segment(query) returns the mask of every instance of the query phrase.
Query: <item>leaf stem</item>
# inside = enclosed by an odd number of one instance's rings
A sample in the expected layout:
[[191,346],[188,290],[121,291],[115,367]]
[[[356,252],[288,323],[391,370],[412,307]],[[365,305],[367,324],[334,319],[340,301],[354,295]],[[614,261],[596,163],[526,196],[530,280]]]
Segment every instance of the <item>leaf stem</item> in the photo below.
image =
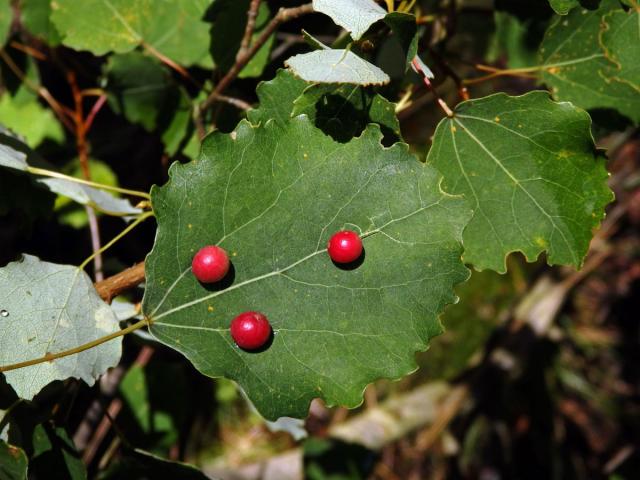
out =
[[118,192],[124,194],[135,196],[150,200],[150,196],[148,193],[144,192],[116,187],[90,181],[70,176],[57,172],[45,169],[29,166],[28,165],[27,171],[35,175],[39,175],[49,177],[62,179],[100,189]]
[[422,79],[424,84],[427,88],[434,96],[437,102],[448,118],[453,118],[454,114],[450,107],[447,104],[440,96],[434,86],[429,79],[427,75],[423,70],[417,57],[412,60],[412,64],[416,71]]
[[145,318],[133,324],[126,328],[102,337],[74,348],[55,353],[51,353],[39,358],[13,364],[2,366],[0,366],[0,372],[4,372],[22,368],[50,361],[79,353],[95,347],[114,339],[125,335],[129,333],[142,328],[148,326],[152,323],[150,319]]
[[149,211],[142,214],[134,221],[124,229],[116,236],[110,241],[99,249],[95,251],[86,259],[82,262],[78,268],[83,269],[93,258],[107,250],[109,248],[122,238],[134,228],[139,224],[151,216],[153,216],[153,212]]

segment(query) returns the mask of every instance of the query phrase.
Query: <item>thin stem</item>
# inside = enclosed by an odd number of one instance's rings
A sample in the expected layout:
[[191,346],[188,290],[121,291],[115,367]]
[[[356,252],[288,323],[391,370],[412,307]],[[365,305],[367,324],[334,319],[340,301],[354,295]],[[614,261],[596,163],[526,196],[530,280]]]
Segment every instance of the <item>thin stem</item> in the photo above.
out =
[[243,37],[241,41],[240,47],[236,56],[236,60],[242,58],[247,52],[251,43],[251,39],[255,29],[255,25],[259,7],[262,0],[251,0],[249,8],[247,12],[247,22],[245,30]]
[[213,92],[200,104],[199,115],[208,109],[232,82],[246,65],[256,54],[280,24],[285,22],[313,12],[312,4],[309,3],[298,7],[286,8],[281,8],[272,20],[262,31],[260,35],[241,58],[236,59],[236,62],[216,86]]
[[97,99],[88,115],[87,116],[85,122],[85,130],[87,133],[90,129],[97,114],[107,101],[107,96],[104,94]]
[[45,54],[34,48],[20,43],[16,41],[11,41],[10,46],[15,49],[23,52],[41,61],[46,61],[47,57]]
[[145,50],[175,71],[197,88],[203,88],[202,84],[192,77],[186,69],[174,61],[157,50],[152,46],[144,42],[143,41],[142,45]]
[[0,372],[4,372],[18,369],[46,362],[48,362],[85,351],[144,327],[149,325],[152,323],[150,319],[145,318],[126,328],[84,344],[74,348],[56,353],[51,353],[39,358],[17,363],[4,366],[0,366]]
[[150,200],[150,196],[148,193],[144,192],[117,187],[94,182],[67,175],[57,172],[45,169],[29,166],[28,165],[27,171],[32,174],[62,179],[85,185],[104,190],[112,191],[139,197]]
[[450,107],[446,103],[439,95],[437,91],[433,85],[430,81],[426,74],[422,69],[420,63],[414,58],[412,64],[421,77],[424,83],[427,88],[434,96],[437,102],[442,109],[449,118],[453,118],[454,114]]
[[151,216],[153,216],[153,212],[146,212],[142,214],[134,221],[124,229],[110,241],[99,249],[95,251],[86,259],[80,264],[79,268],[82,269],[95,257],[99,255],[105,251],[126,235],[128,233],[139,224]]

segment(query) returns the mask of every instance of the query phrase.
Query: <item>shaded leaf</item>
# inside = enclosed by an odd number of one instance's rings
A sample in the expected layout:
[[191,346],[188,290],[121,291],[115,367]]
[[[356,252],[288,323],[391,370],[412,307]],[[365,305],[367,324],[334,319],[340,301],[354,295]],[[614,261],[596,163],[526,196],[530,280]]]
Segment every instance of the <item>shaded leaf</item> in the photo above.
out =
[[296,55],[285,61],[285,65],[296,75],[308,82],[329,83],[344,83],[362,85],[383,85],[390,81],[389,76],[376,66],[359,57],[350,51],[339,49],[327,49]]
[[418,40],[416,19],[414,15],[400,12],[394,12],[386,15],[384,19],[385,23],[391,28],[394,34],[398,39],[401,46],[406,54],[406,66],[409,67],[413,58],[417,55],[418,45]]
[[[42,357],[47,354],[68,350],[118,330],[118,323],[110,307],[98,296],[88,275],[76,267],[45,262],[25,254],[22,259],[0,269],[0,308],[4,313],[0,318],[0,365],[12,364]],[[5,372],[7,381],[21,398],[31,399],[45,386],[55,380],[61,380],[71,377],[79,378],[92,385],[96,378],[118,362],[121,354],[121,339],[117,339],[83,352],[56,360]]]
[[168,478],[184,480],[211,480],[211,477],[205,475],[195,467],[186,463],[176,462],[161,458],[150,453],[139,449],[132,450],[134,451],[129,451],[120,459],[98,475],[98,480],[138,480],[142,478]]
[[504,273],[506,256],[512,251],[521,251],[531,262],[543,251],[548,252],[548,263],[581,266],[594,230],[604,216],[604,207],[613,197],[606,183],[608,176],[603,162],[596,152],[590,130],[591,121],[587,113],[568,103],[556,103],[550,100],[547,93],[537,91],[513,98],[501,93],[462,103],[455,109],[455,117],[442,120],[437,128],[427,161],[443,173],[445,190],[453,194],[463,194],[474,203],[474,217],[464,231],[463,242],[465,249],[464,260],[480,270],[488,268]]
[[26,480],[27,476],[27,458],[23,450],[17,447],[8,444],[3,441],[0,441],[0,479],[5,480]]
[[34,426],[32,438],[33,452],[30,459],[29,466],[29,474],[37,478],[47,478],[54,472],[60,478],[72,480],[82,480],[87,478],[87,471],[71,438],[65,429],[61,427],[55,427],[50,421]]
[[22,23],[30,33],[46,42],[51,46],[56,46],[60,44],[60,35],[56,29],[50,18],[51,14],[51,0],[20,0],[19,4],[20,8]]
[[354,40],[358,40],[369,28],[372,24],[384,18],[387,12],[372,0],[313,0],[313,7],[315,11],[323,13],[331,17],[334,22],[349,32]]
[[56,28],[63,35],[62,44],[77,50],[87,50],[96,55],[103,55],[110,52],[123,53],[128,52],[143,44],[180,63],[188,66],[198,63],[208,54],[209,34],[209,26],[202,19],[210,0],[166,0],[159,2],[152,0],[58,0],[51,3],[53,11],[51,18]]
[[[202,373],[211,376],[224,376],[238,381],[258,410],[268,419],[305,416],[311,398],[321,395],[328,404],[359,405],[365,384],[379,377],[396,378],[415,370],[414,351],[426,349],[428,339],[442,331],[437,318],[446,303],[454,301],[452,286],[466,279],[467,273],[460,260],[459,236],[469,216],[467,203],[440,192],[437,172],[416,160],[401,143],[385,150],[380,144],[380,130],[371,125],[360,137],[346,144],[337,144],[300,116],[281,126],[274,121],[255,128],[243,121],[232,135],[213,134],[205,139],[199,160],[186,165],[173,164],[168,185],[152,189],[152,201],[158,222],[156,242],[146,261],[147,284],[142,311],[154,322],[150,330],[159,340],[186,355]],[[235,347],[228,330],[230,321],[242,311],[259,309],[269,317],[275,333],[272,344],[262,352],[245,352]],[[223,285],[208,287],[199,284],[190,271],[191,257],[204,244],[218,244],[230,252],[234,269]],[[339,269],[329,259],[324,248],[331,234],[341,228],[352,228],[364,236],[365,257],[357,268]]]
[[606,14],[620,7],[618,0],[604,0],[598,10],[591,11],[580,8],[573,9],[566,17],[558,17],[547,30],[539,51],[543,81],[550,86],[554,98],[558,100],[568,100],[583,108],[614,108],[635,122],[640,122],[640,94],[629,84],[611,78],[618,70],[615,64],[607,58],[599,42],[601,25]]
[[139,124],[149,131],[153,131],[164,117],[171,117],[179,100],[180,92],[177,85],[173,82],[168,72],[154,59],[139,52],[131,52],[124,54],[111,56],[105,66],[106,85],[109,103],[114,111],[123,115],[131,122]]
[[336,140],[341,142],[345,142],[360,134],[369,123],[378,123],[387,138],[386,143],[390,144],[400,139],[400,125],[395,113],[395,105],[385,98],[362,87],[349,85],[317,84],[308,87],[294,102],[291,117],[306,113],[316,126]]
[[[81,204],[91,206],[107,214],[118,216],[136,215],[142,212],[140,208],[133,207],[129,201],[125,199],[118,198],[111,194],[90,186],[80,184],[70,180],[59,178],[43,178],[37,177],[37,182],[47,188],[52,192],[68,197]],[[29,150],[14,139],[13,140],[5,136],[0,136],[0,166],[26,172],[28,171],[27,155],[34,155]]]

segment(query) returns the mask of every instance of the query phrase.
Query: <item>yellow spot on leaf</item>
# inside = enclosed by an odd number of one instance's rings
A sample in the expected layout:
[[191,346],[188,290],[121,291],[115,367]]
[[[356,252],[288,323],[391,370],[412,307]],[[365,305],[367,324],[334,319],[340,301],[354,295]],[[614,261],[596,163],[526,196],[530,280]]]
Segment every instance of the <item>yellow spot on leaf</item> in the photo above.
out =
[[209,312],[213,312],[214,311],[214,307],[210,305],[207,308],[207,309]]
[[188,224],[188,229],[192,229],[192,224]]
[[494,119],[495,122],[498,123],[500,122],[500,119],[497,115]]
[[547,243],[545,239],[541,237],[538,237],[534,238],[534,243],[539,246],[542,247],[546,248],[547,247]]
[[457,130],[455,126],[451,126],[451,130],[454,134]]

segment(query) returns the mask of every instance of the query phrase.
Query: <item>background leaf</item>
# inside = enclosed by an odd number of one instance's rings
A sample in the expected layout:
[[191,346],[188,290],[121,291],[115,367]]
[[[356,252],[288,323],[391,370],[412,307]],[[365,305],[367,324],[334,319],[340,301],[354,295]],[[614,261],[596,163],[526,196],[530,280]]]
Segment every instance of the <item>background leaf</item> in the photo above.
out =
[[640,97],[637,90],[625,83],[610,78],[617,73],[616,65],[607,58],[599,41],[601,28],[605,15],[620,8],[618,0],[604,0],[598,10],[591,11],[580,8],[573,9],[566,17],[558,17],[548,29],[539,50],[543,81],[550,86],[554,98],[558,100],[568,100],[585,109],[602,108],[613,108],[637,123],[640,122]]
[[0,97],[0,117],[5,126],[17,133],[26,139],[28,145],[33,148],[37,147],[43,140],[47,138],[59,143],[64,140],[64,133],[61,125],[55,117],[52,111],[40,105],[36,97],[33,96],[25,101],[17,101],[11,98],[7,93]]
[[557,14],[561,15],[565,15],[573,8],[579,5],[578,0],[548,0],[551,6]]
[[[111,309],[98,296],[87,274],[76,267],[45,262],[25,254],[20,261],[10,263],[0,270],[0,309],[5,313],[0,316],[0,365],[6,365],[43,357],[46,353],[55,353],[78,346],[118,330],[118,323]],[[53,361],[6,372],[5,377],[20,398],[31,399],[45,386],[55,380],[61,380],[71,377],[79,378],[92,385],[96,378],[119,361],[121,352],[121,339],[119,338],[87,351]]]
[[63,44],[77,50],[88,50],[97,55],[103,55],[110,52],[123,53],[128,52],[141,45],[147,45],[168,57],[184,65],[190,66],[201,61],[208,55],[209,35],[209,27],[202,19],[210,0],[165,0],[161,2],[150,0],[57,0],[52,3],[53,13],[51,18],[58,31],[63,33]]
[[26,480],[27,476],[27,458],[23,450],[17,447],[8,444],[0,440],[0,479],[5,480]]
[[608,177],[603,160],[597,156],[590,130],[590,118],[585,112],[567,103],[556,103],[550,100],[546,92],[531,92],[519,97],[510,97],[501,93],[459,104],[455,110],[455,117],[442,120],[437,128],[427,160],[443,174],[445,190],[453,194],[463,194],[474,203],[474,216],[464,232],[464,260],[480,270],[488,268],[501,272],[506,271],[505,260],[509,252],[520,251],[532,262],[542,251],[547,251],[549,264],[566,264],[580,267],[592,236],[592,230],[598,226],[604,215],[604,206],[614,198],[605,183]]
[[[385,150],[380,144],[380,131],[372,126],[348,144],[338,144],[314,128],[303,115],[282,126],[274,122],[256,128],[242,122],[231,136],[215,134],[205,139],[200,159],[187,165],[173,164],[170,181],[165,187],[152,189],[152,200],[159,225],[155,245],[146,261],[147,285],[142,311],[154,322],[151,331],[159,340],[184,353],[200,371],[210,376],[223,376],[236,380],[265,418],[305,416],[310,399],[320,395],[328,404],[359,405],[364,385],[378,377],[396,378],[415,369],[414,351],[426,349],[427,340],[441,331],[437,316],[455,298],[451,288],[468,277],[460,259],[459,235],[467,220],[468,206],[461,199],[449,197],[440,191],[436,171],[418,162],[401,144]],[[245,310],[260,310],[270,318],[275,334],[272,345],[260,353],[245,352],[235,347],[227,329],[232,318]],[[195,280],[189,268],[194,252],[203,245],[217,243],[230,252],[234,269],[223,286],[204,287]],[[338,269],[326,256],[325,245],[332,232],[347,227],[363,233],[365,260],[355,269]]]
[[628,83],[640,93],[640,10],[632,9],[627,12],[620,10],[613,11],[603,17],[603,26],[600,39],[607,57],[616,64],[618,71],[610,74],[617,80]]
[[19,4],[21,15],[21,19],[24,25],[33,35],[46,42],[51,46],[56,46],[60,44],[60,35],[52,22],[50,18],[51,14],[51,0],[20,0]]

